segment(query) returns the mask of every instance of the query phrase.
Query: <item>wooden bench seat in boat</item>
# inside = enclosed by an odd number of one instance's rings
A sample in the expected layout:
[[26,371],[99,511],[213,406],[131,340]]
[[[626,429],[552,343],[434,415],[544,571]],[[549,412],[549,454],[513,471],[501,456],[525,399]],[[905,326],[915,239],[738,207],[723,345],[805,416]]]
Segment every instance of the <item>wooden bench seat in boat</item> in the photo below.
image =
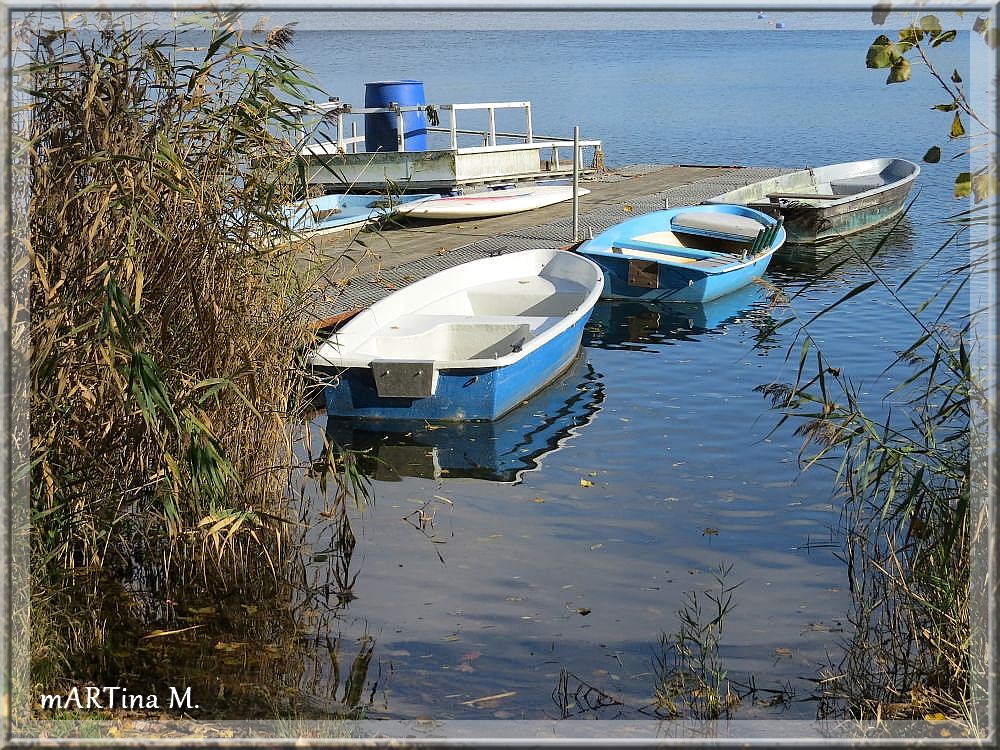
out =
[[670,246],[636,240],[623,240],[615,242],[612,248],[612,253],[619,254],[626,254],[630,257],[643,258],[663,263],[680,264],[702,269],[716,268],[732,264],[737,258],[732,255],[718,253],[679,246]]
[[831,180],[830,185],[831,192],[838,196],[851,195],[869,191],[884,186],[887,182],[878,174],[871,174],[867,175],[861,175],[856,177]]
[[773,202],[783,199],[796,200],[820,200],[825,201],[834,200],[843,196],[829,193],[791,192],[778,192],[774,193],[768,193],[766,197]]

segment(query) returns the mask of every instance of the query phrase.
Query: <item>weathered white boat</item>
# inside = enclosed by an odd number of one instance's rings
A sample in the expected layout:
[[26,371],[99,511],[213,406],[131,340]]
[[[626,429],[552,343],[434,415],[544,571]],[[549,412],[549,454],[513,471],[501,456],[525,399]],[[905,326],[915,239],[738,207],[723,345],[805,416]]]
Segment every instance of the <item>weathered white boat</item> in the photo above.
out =
[[[426,199],[397,206],[395,211],[399,214],[423,219],[460,219],[502,216],[538,208],[573,199],[573,185],[533,185],[523,187],[481,191],[467,195],[447,196]],[[577,195],[586,195],[591,191],[579,187]]]
[[714,204],[738,204],[748,206],[773,216],[783,216],[788,244],[817,244],[835,240],[889,220],[900,212],[920,169],[914,162],[899,158],[879,158],[830,165],[800,170],[761,181],[718,195],[704,202]]
[[447,269],[402,288],[355,316],[308,357],[314,368],[332,369],[325,393],[328,415],[353,418],[450,420],[497,419],[549,383],[571,364],[580,347],[582,332],[605,283],[600,268],[589,259],[563,250],[535,249],[476,260]]

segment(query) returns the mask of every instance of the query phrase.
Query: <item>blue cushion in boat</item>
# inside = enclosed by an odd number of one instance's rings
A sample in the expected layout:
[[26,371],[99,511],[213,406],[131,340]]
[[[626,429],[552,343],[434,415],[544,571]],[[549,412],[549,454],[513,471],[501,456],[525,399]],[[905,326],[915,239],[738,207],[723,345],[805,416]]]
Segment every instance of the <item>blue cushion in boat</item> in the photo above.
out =
[[679,213],[673,218],[672,225],[676,229],[724,234],[751,239],[755,237],[765,225],[755,219],[735,214],[731,214],[715,211],[692,211]]

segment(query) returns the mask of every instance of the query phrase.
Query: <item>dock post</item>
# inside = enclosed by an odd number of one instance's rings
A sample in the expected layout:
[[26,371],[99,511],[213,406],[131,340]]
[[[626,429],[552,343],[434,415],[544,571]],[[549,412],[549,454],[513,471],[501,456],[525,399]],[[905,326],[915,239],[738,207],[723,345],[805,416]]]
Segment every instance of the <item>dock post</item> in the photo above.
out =
[[579,239],[579,129],[579,125],[574,126],[573,157],[573,187],[572,200],[573,222],[573,237],[572,239],[575,244]]
[[395,112],[396,116],[397,140],[397,151],[401,152],[405,152],[405,130],[404,117],[400,107],[397,103],[394,102],[390,105]]

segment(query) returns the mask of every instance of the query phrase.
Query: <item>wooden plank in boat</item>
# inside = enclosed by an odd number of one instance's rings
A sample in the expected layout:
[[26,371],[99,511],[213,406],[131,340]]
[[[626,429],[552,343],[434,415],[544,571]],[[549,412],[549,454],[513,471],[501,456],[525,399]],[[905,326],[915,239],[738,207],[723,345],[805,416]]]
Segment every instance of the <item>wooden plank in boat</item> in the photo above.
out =
[[842,195],[827,194],[809,193],[779,192],[766,194],[768,198],[773,200],[782,198],[799,199],[834,200],[846,197]]

